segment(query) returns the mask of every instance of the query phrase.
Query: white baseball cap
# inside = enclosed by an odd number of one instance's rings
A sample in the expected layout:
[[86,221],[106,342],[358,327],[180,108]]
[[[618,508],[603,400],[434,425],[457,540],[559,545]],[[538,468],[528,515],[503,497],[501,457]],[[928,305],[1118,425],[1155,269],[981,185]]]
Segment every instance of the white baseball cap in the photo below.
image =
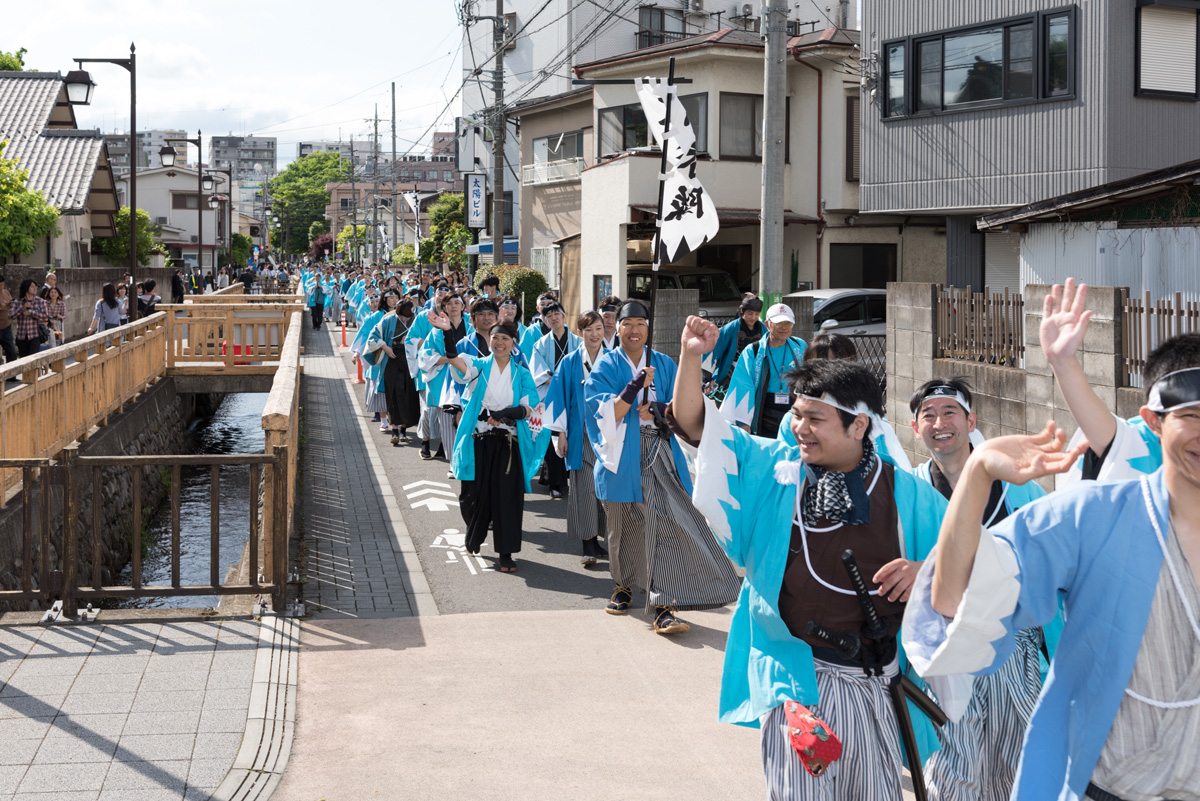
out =
[[791,308],[784,304],[780,303],[772,306],[768,309],[765,318],[768,323],[788,322],[794,324],[795,320],[794,313]]

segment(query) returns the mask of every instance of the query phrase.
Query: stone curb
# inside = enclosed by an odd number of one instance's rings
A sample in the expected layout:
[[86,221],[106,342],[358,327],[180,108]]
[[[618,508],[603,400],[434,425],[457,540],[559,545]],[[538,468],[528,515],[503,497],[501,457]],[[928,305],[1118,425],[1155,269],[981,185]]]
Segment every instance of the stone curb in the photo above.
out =
[[[349,406],[359,426],[372,470],[371,480],[385,508],[393,538],[397,546],[406,596],[413,614],[417,616],[441,614],[419,562],[416,550],[390,482],[386,476],[385,468],[365,417],[359,413],[351,377],[346,376],[342,382],[348,396]],[[335,358],[341,359],[341,346],[334,342]]]
[[239,752],[228,774],[211,797],[212,801],[267,801],[280,782],[290,754],[295,724],[298,655],[299,651],[299,622],[293,619],[270,615],[262,617],[246,729]]

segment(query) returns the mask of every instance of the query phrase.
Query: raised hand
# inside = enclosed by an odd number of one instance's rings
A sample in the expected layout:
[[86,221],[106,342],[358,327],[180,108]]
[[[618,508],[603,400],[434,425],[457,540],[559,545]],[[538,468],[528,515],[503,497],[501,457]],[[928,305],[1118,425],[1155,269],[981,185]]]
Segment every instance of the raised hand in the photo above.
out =
[[689,316],[685,323],[681,336],[681,346],[684,351],[701,356],[710,352],[716,347],[720,332],[719,327],[710,321],[698,316]]
[[992,479],[1020,485],[1039,478],[1066,472],[1089,447],[1087,442],[1080,443],[1077,447],[1069,451],[1062,450],[1067,440],[1066,433],[1050,420],[1044,429],[1036,435],[1013,435],[990,439],[975,448],[970,458],[981,465]]
[[445,331],[451,330],[451,323],[447,315],[441,313],[436,309],[430,310],[429,319],[432,327]]
[[1073,358],[1083,341],[1092,312],[1084,310],[1087,292],[1086,284],[1076,285],[1073,278],[1068,278],[1063,286],[1054,285],[1050,294],[1045,297],[1043,318],[1040,328],[1040,341],[1048,362],[1053,365],[1063,360]]

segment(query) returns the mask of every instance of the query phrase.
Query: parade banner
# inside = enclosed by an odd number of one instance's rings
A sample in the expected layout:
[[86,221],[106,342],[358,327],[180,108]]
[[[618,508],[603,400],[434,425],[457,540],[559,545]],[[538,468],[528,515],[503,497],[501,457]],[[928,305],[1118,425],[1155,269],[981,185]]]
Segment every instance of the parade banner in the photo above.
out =
[[663,151],[660,178],[660,198],[654,258],[655,268],[681,259],[715,237],[720,228],[715,203],[696,176],[696,137],[685,109],[677,94],[677,88],[670,79],[642,78],[635,82],[649,130]]

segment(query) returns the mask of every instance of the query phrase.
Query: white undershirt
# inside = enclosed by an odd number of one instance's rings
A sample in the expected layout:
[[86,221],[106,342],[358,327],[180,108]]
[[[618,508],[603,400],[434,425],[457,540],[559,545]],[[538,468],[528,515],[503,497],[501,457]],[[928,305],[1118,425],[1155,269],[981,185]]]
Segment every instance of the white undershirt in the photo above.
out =
[[[508,365],[502,369],[494,359],[492,364],[484,397],[481,410],[496,411],[514,406],[514,395],[511,377],[512,361],[510,357]],[[497,428],[511,431],[516,430],[511,426],[505,425],[494,427],[490,426],[484,421],[477,421],[476,432],[483,432]]]
[[[644,387],[639,393],[638,397],[633,405],[635,408],[647,401],[657,401],[656,391],[651,381],[650,385]],[[632,361],[627,354],[622,348],[616,349],[632,368],[633,374],[636,378],[638,371],[646,367],[646,350],[643,348],[638,364],[634,365]],[[654,426],[654,419],[646,420],[641,419],[639,414],[639,426],[644,427]]]

